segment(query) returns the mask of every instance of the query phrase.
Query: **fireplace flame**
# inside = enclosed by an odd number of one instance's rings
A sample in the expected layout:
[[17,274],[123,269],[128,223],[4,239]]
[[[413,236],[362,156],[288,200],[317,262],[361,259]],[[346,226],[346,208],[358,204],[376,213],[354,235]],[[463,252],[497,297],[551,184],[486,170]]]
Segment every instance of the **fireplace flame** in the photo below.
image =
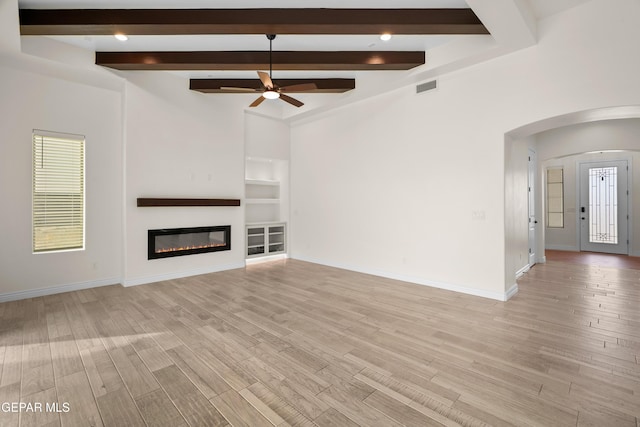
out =
[[226,246],[226,243],[209,243],[211,244],[200,245],[196,245],[180,247],[162,248],[156,248],[154,253],[163,253],[181,251],[197,249],[202,249]]

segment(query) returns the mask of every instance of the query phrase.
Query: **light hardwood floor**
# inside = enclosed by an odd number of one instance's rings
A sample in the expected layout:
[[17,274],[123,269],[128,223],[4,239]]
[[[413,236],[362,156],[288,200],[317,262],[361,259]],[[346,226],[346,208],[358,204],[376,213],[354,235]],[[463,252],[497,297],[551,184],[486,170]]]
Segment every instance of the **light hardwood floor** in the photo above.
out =
[[0,412],[0,426],[245,426],[298,425],[343,426],[454,425],[477,426],[639,426],[640,407],[640,270],[603,267],[553,261],[535,267],[519,281],[519,294],[505,303],[297,261],[289,260],[225,272],[128,288],[113,286],[0,304],[0,402],[68,402],[69,412]]

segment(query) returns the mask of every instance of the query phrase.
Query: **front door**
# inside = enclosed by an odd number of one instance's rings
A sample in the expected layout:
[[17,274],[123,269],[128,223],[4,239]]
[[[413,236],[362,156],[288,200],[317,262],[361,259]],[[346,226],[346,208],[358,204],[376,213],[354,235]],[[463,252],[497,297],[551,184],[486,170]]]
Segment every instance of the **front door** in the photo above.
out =
[[580,250],[621,254],[628,254],[628,166],[626,160],[592,163],[580,163],[580,205],[579,209],[580,235]]

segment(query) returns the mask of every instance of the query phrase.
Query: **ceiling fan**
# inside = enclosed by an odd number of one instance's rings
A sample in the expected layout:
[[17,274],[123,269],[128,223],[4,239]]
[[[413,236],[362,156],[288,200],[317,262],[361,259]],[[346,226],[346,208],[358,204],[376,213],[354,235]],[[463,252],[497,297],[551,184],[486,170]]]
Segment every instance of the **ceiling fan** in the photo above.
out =
[[272,69],[273,65],[272,58],[272,41],[276,38],[276,34],[266,34],[270,44],[269,51],[269,73],[261,71],[257,71],[260,81],[265,89],[260,89],[233,87],[225,87],[219,88],[222,90],[240,92],[262,92],[261,96],[251,103],[249,107],[256,107],[262,103],[265,99],[275,99],[279,98],[284,101],[296,107],[301,107],[304,103],[296,99],[285,94],[284,92],[291,91],[299,92],[315,90],[318,87],[313,83],[306,83],[280,87],[273,83],[272,78]]

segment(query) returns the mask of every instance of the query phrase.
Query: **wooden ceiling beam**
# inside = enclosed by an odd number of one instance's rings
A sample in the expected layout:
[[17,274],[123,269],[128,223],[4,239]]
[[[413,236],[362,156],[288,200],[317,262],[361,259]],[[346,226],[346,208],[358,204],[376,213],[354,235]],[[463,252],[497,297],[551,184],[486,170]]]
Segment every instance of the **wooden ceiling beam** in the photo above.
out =
[[282,9],[265,9],[55,9],[19,9],[21,35],[111,35],[118,33],[133,35],[223,34],[414,34],[488,34],[488,30],[470,8],[456,9],[306,9],[299,8]]
[[[261,51],[179,51],[169,52],[160,51],[156,52],[96,52],[96,64],[120,70],[269,70],[269,52]],[[421,51],[277,51],[273,53],[273,70],[406,70],[425,63],[425,53]]]
[[[257,77],[253,79],[190,79],[190,89],[196,91],[207,93],[243,93],[239,91],[236,92],[220,89],[224,87],[229,88],[245,88],[257,90],[262,90],[263,88],[260,81]],[[320,78],[318,79],[274,79],[274,83],[281,87],[312,83],[316,85],[318,89],[312,90],[305,90],[304,93],[342,93],[351,90],[355,88],[355,79],[343,78]],[[287,90],[287,93],[296,93],[296,90]]]

